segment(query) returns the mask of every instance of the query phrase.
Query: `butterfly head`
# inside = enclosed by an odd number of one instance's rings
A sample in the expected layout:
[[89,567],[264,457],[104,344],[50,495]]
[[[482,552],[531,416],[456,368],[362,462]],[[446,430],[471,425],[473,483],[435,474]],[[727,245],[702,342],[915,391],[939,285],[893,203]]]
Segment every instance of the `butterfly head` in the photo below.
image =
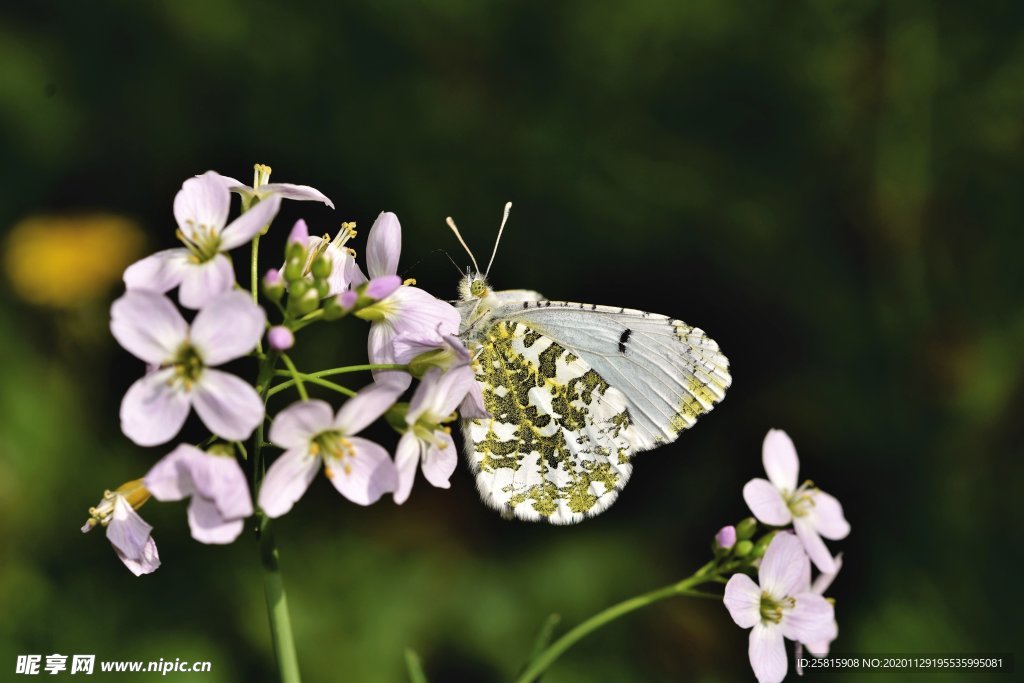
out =
[[488,266],[482,275],[473,253],[463,239],[451,217],[445,219],[448,225],[471,259],[473,267],[467,270],[466,274],[459,283],[459,296],[461,301],[470,301],[486,299],[492,292],[486,278],[495,257],[497,250],[511,207],[511,202],[507,202],[504,208],[502,220]]
[[460,280],[459,287],[459,297],[461,301],[471,301],[485,298],[491,293],[491,289],[484,275],[474,271],[467,271],[467,274]]

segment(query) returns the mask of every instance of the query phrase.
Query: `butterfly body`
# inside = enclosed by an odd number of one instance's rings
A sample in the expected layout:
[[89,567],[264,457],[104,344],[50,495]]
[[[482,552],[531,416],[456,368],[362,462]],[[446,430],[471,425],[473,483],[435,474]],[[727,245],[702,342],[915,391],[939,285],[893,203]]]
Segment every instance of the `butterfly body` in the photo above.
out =
[[603,511],[613,502],[630,476],[634,454],[674,441],[679,434],[722,399],[731,381],[726,357],[703,331],[666,316],[625,308],[549,300],[530,290],[492,291],[482,276],[470,273],[460,284],[460,336],[474,355],[474,371],[490,418],[462,421],[467,455],[483,500],[507,516],[559,524],[573,523]]

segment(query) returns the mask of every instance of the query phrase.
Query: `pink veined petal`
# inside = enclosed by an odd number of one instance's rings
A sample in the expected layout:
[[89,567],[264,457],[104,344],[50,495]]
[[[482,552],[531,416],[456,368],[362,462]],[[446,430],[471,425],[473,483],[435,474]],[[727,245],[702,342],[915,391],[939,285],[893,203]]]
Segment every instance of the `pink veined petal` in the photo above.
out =
[[195,384],[193,394],[193,404],[198,415],[210,431],[224,439],[238,441],[248,438],[264,417],[264,404],[255,390],[250,384],[231,374],[206,367]]
[[327,402],[317,399],[295,402],[277,414],[274,419],[269,432],[270,441],[281,448],[288,449],[307,449],[312,438],[318,434],[331,429],[334,418],[334,411]]
[[230,544],[241,534],[244,525],[243,518],[226,519],[212,500],[197,495],[192,497],[187,514],[190,528],[193,538],[200,542],[208,544]]
[[396,311],[387,318],[393,327],[395,335],[407,335],[414,338],[435,339],[440,340],[444,335],[457,334],[461,316],[452,305],[433,296],[420,288],[409,286],[401,286],[387,300]]
[[834,609],[832,604],[822,596],[809,592],[805,592],[794,595],[795,605],[790,609],[784,610],[782,620],[780,624],[783,635],[787,638],[804,643],[816,642],[829,637],[834,619]]
[[186,248],[173,248],[154,253],[128,266],[123,275],[123,280],[128,290],[140,289],[163,293],[178,286],[182,281],[185,270],[188,266],[189,252]]
[[210,301],[198,312],[191,326],[190,340],[207,366],[215,366],[245,355],[254,349],[262,336],[266,322],[266,315],[263,309],[253,302],[249,294],[240,290],[233,290],[220,295]]
[[404,387],[397,383],[385,381],[375,383],[359,391],[357,395],[347,400],[338,412],[333,422],[333,426],[347,435],[354,435],[376,420],[390,408],[404,391]]
[[385,493],[394,491],[398,482],[397,472],[394,463],[385,449],[372,441],[358,437],[349,438],[355,451],[353,456],[342,460],[330,457],[325,459],[328,477],[338,492],[353,502],[362,505],[369,505],[375,502]]
[[799,517],[794,519],[794,529],[810,559],[821,572],[827,574],[833,574],[837,571],[834,559],[808,517]]
[[270,183],[259,188],[259,194],[265,196],[269,194],[274,194],[286,199],[301,201],[318,201],[323,203],[332,209],[336,208],[331,200],[318,190],[310,186],[286,183]]
[[[371,364],[392,364],[396,362],[393,348],[394,332],[390,324],[386,321],[376,321],[371,324],[368,336],[368,357]],[[412,381],[412,377],[407,373],[395,370],[389,371],[374,370],[372,374],[375,381],[379,383],[388,382],[402,387],[403,391],[408,388]]]
[[401,227],[396,215],[390,212],[381,212],[372,226],[368,237],[366,251],[366,261],[368,274],[371,279],[381,276],[397,274],[397,270],[401,249]]
[[190,237],[194,234],[211,231],[219,234],[226,223],[230,205],[230,194],[221,175],[211,170],[201,175],[190,178],[185,181],[174,199],[173,211],[178,225],[184,234]]
[[762,452],[763,464],[769,480],[778,488],[788,493],[795,491],[798,481],[799,463],[795,447],[791,439],[784,431],[773,429],[767,433],[763,443]]
[[155,499],[163,502],[180,500],[193,494],[195,490],[192,475],[192,466],[199,458],[207,457],[205,453],[194,446],[187,444],[180,444],[153,466],[145,476],[144,483],[145,487]]
[[227,251],[248,243],[267,226],[271,223],[279,211],[281,199],[278,195],[270,195],[261,200],[237,218],[222,231],[220,241],[220,251]]
[[395,460],[398,478],[398,483],[392,498],[396,504],[402,504],[408,499],[413,485],[420,460],[421,444],[410,430],[401,437],[397,446]]
[[752,668],[759,683],[780,683],[785,677],[788,666],[783,635],[778,625],[758,623],[753,628],[750,634],[748,653]]
[[189,263],[184,271],[179,293],[179,301],[182,306],[192,309],[198,309],[202,308],[218,296],[231,291],[235,282],[235,275],[231,260],[225,254],[217,254],[210,260],[200,263]]
[[842,567],[842,552],[834,557],[834,561],[836,572],[828,574],[822,573],[814,580],[811,586],[811,591],[820,595],[824,595],[833,582]]
[[742,628],[751,628],[760,621],[761,588],[750,577],[744,574],[738,573],[731,576],[724,590],[723,602],[735,623]]
[[151,537],[152,526],[145,522],[121,495],[116,495],[112,517],[105,535],[121,556],[130,560],[138,560],[143,557],[146,544]]
[[781,493],[775,486],[765,479],[755,478],[746,483],[743,489],[743,498],[756,518],[763,523],[772,526],[786,526],[792,521],[792,515]]
[[136,576],[152,573],[160,566],[160,560],[155,541],[150,537],[147,541],[140,557],[133,559],[127,557],[119,551],[116,551],[125,566]]
[[169,368],[148,374],[135,382],[126,393],[121,403],[120,414],[121,427],[124,434],[135,443],[142,446],[156,446],[167,442],[179,432],[188,415],[190,407],[190,396],[179,384],[173,381],[175,369]]
[[841,504],[832,496],[822,491],[818,490],[812,494],[813,506],[809,511],[807,515],[816,530],[824,537],[830,540],[839,540],[845,538],[850,533],[850,526],[844,516]]
[[427,481],[435,487],[445,489],[451,488],[449,481],[456,468],[458,460],[458,454],[451,436],[444,432],[435,431],[433,436],[438,441],[437,445],[432,444],[425,450],[421,464],[422,471]]
[[111,305],[111,332],[121,346],[140,359],[152,364],[160,364],[172,359],[188,333],[188,325],[172,302],[162,294],[140,290],[129,290]]
[[192,499],[200,497],[212,502],[220,515],[225,521],[240,519],[250,516],[253,512],[252,502],[246,477],[235,457],[232,457],[199,451],[198,456],[192,458],[188,461],[191,466],[191,476],[196,492]]
[[[349,250],[339,248],[329,243],[324,252],[330,256],[332,269],[327,279],[329,290],[329,295],[337,295],[349,289],[353,283],[354,272],[358,272],[354,258]],[[322,238],[310,238],[310,243],[314,240],[321,242]]]
[[766,550],[759,569],[759,586],[776,600],[780,600],[809,588],[810,571],[807,556],[799,539],[789,532],[778,532],[773,539]]
[[356,287],[368,281],[367,277],[363,273],[354,258],[348,260],[345,264],[344,278],[350,287]]
[[316,474],[322,458],[309,455],[308,450],[296,448],[287,451],[276,460],[267,471],[258,495],[258,504],[269,517],[276,518],[288,512],[299,498],[305,493]]
[[396,275],[384,275],[376,277],[369,281],[363,294],[369,298],[375,300],[383,300],[395,292],[402,285],[402,281],[400,277]]

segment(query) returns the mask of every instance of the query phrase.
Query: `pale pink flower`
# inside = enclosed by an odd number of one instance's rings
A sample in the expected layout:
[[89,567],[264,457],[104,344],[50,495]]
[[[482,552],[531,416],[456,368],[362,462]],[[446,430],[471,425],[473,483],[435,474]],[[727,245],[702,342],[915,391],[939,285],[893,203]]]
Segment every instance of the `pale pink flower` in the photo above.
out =
[[319,400],[300,401],[291,405],[276,416],[270,430],[270,442],[286,450],[268,470],[258,495],[259,506],[272,518],[286,514],[306,491],[320,466],[337,490],[351,501],[361,505],[370,505],[385,493],[393,491],[398,482],[395,466],[387,451],[378,444],[355,435],[379,417],[392,405],[405,388],[387,383],[377,383],[360,391],[358,395],[348,400],[336,414],[326,402]]
[[[812,655],[819,657],[828,655],[831,643],[838,637],[838,623],[834,617],[827,634],[822,639],[811,642],[796,642],[795,649],[796,670],[798,675],[802,675],[802,669],[800,662],[803,656],[803,649],[805,645]],[[814,580],[811,586],[811,592],[823,596],[831,585],[842,566],[842,557],[840,553],[835,558],[836,574],[820,574]]]
[[835,498],[815,487],[808,481],[798,487],[799,462],[793,442],[783,430],[769,430],[764,440],[762,453],[763,463],[769,479],[754,478],[743,489],[744,499],[757,519],[770,526],[785,526],[791,523],[811,559],[820,571],[827,574],[834,574],[836,570],[833,558],[822,539],[839,540],[849,535],[850,527],[844,517],[841,505]]
[[396,503],[401,504],[407,500],[414,482],[417,470],[421,467],[426,480],[437,488],[449,488],[449,480],[457,465],[458,455],[448,427],[444,424],[453,421],[455,410],[475,382],[471,374],[452,372],[443,373],[439,368],[433,368],[426,373],[415,391],[406,416],[408,430],[400,439],[396,451],[396,465],[398,469],[398,486],[393,496]]
[[438,338],[430,339],[399,337],[394,343],[396,363],[411,364],[411,370],[418,375],[430,367],[436,367],[447,373],[456,373],[467,376],[459,380],[458,386],[468,386],[467,393],[457,408],[461,417],[467,419],[485,419],[491,417],[484,405],[481,387],[475,380],[475,373],[472,366],[472,355],[458,337],[453,334],[441,334]]
[[230,195],[220,175],[211,171],[187,180],[175,197],[173,210],[178,226],[178,236],[185,247],[162,250],[133,264],[124,272],[124,281],[128,290],[146,290],[163,293],[180,285],[179,300],[183,307],[198,309],[218,295],[231,290],[235,282],[234,269],[227,252],[252,240],[278,214],[280,196],[269,196],[228,224],[227,220],[230,207]]
[[81,530],[85,534],[98,525],[106,527],[106,535],[118,556],[129,570],[137,576],[153,572],[161,565],[156,545],[151,535],[152,527],[139,516],[132,505],[141,506],[149,498],[149,494],[142,485],[141,480],[134,480],[123,485],[115,491],[106,491],[98,506],[89,509],[90,517]]
[[744,629],[752,628],[749,640],[749,658],[758,683],[778,683],[784,679],[788,667],[784,639],[802,642],[814,642],[828,636],[834,616],[833,606],[821,596],[810,590],[810,563],[800,541],[790,533],[780,532],[773,539],[761,561],[757,584],[746,574],[737,573],[730,578],[724,591],[724,603],[735,623]]
[[190,326],[167,297],[154,292],[131,290],[115,301],[111,309],[111,332],[124,348],[151,366],[152,370],[133,384],[125,395],[120,410],[122,431],[136,444],[150,446],[166,443],[179,432],[192,406],[211,432],[227,440],[242,440],[248,437],[264,417],[264,404],[252,386],[234,375],[215,369],[219,365],[248,354],[257,344],[265,327],[265,313],[245,292],[237,290],[220,295],[198,312]]
[[191,445],[181,444],[153,466],[144,479],[145,485],[155,499],[162,501],[176,501],[190,496],[191,500],[188,510],[188,519],[193,538],[206,544],[225,544],[233,542],[242,532],[245,519],[254,512],[245,475],[235,457],[230,454],[203,451]]

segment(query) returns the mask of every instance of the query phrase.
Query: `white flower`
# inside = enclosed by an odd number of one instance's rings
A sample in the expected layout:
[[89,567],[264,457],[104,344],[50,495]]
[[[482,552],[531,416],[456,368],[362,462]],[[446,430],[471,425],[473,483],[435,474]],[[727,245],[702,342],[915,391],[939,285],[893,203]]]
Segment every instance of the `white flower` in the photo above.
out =
[[106,526],[106,535],[118,556],[129,570],[137,576],[153,572],[161,565],[156,545],[151,535],[152,527],[141,518],[134,509],[148,501],[149,493],[143,486],[141,480],[135,480],[124,484],[115,491],[106,491],[98,506],[89,509],[90,517],[81,530],[85,534],[97,525]]
[[[805,645],[812,655],[820,657],[828,654],[831,643],[838,637],[838,624],[834,617],[832,623],[825,637],[812,642],[797,642],[795,648],[795,659],[797,663],[796,670],[798,675],[802,675],[802,669],[800,662],[803,656],[803,649]],[[830,587],[842,565],[842,559],[841,554],[835,557],[836,574],[820,574],[816,577],[811,586],[811,592],[823,596],[825,592]]]
[[124,282],[128,290],[146,290],[163,293],[180,285],[179,300],[183,307],[198,309],[217,295],[231,290],[235,282],[233,266],[226,252],[252,240],[277,214],[282,197],[271,194],[229,224],[227,220],[230,207],[230,195],[223,178],[212,170],[202,175],[186,180],[175,197],[173,210],[178,226],[177,236],[184,246],[158,252],[131,265],[124,273]]
[[797,487],[799,463],[793,442],[784,431],[772,429],[768,433],[763,441],[762,459],[769,480],[754,478],[744,486],[743,497],[757,519],[766,525],[785,526],[791,523],[811,559],[821,572],[834,575],[836,569],[833,558],[820,537],[836,541],[849,535],[850,527],[844,517],[841,505],[835,498],[807,482]]
[[246,439],[264,417],[264,405],[254,388],[240,378],[213,367],[248,354],[257,344],[265,327],[265,314],[244,291],[233,291],[220,295],[198,312],[190,326],[167,297],[153,292],[130,290],[114,303],[111,310],[111,331],[120,344],[135,356],[153,366],[153,370],[132,385],[122,400],[120,415],[122,430],[135,444],[150,446],[166,443],[179,432],[193,406],[211,432],[227,440]]
[[761,561],[757,584],[745,574],[737,573],[730,578],[724,591],[724,603],[735,623],[744,629],[751,628],[748,654],[752,668],[759,683],[779,683],[785,676],[788,666],[784,638],[800,642],[814,642],[827,637],[834,619],[834,611],[831,603],[810,590],[810,564],[800,541],[788,532],[780,532],[775,536]]

